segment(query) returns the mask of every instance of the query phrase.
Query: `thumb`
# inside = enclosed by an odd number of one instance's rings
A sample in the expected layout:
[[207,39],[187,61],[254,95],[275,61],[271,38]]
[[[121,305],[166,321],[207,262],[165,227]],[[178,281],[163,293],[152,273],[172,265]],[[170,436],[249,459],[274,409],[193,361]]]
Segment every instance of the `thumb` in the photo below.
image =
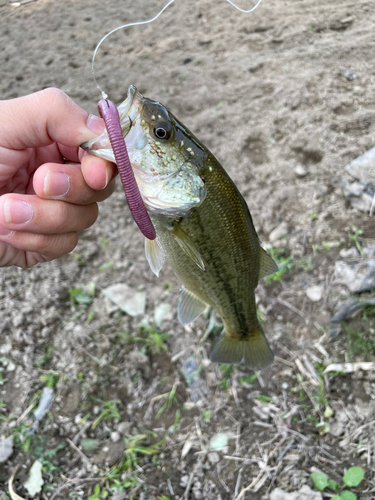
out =
[[57,142],[69,147],[76,147],[101,133],[104,128],[104,121],[94,115],[90,115],[62,91],[55,88],[49,88],[30,95],[7,101],[0,101],[0,116],[6,117],[0,129],[0,145],[6,148],[18,150],[44,146]]

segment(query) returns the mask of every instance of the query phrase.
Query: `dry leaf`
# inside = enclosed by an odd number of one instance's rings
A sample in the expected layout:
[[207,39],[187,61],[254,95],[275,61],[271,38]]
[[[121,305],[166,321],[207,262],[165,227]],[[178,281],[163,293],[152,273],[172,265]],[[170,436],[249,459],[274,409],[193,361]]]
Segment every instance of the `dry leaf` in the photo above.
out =
[[21,497],[16,493],[14,492],[13,488],[13,484],[14,478],[18,470],[19,466],[20,465],[17,465],[8,481],[8,486],[10,495],[12,500],[25,500],[25,499]]
[[343,363],[331,364],[327,366],[323,373],[326,373],[334,371],[347,373],[351,373],[355,372],[359,370],[369,371],[375,369],[375,362],[357,362],[355,363]]

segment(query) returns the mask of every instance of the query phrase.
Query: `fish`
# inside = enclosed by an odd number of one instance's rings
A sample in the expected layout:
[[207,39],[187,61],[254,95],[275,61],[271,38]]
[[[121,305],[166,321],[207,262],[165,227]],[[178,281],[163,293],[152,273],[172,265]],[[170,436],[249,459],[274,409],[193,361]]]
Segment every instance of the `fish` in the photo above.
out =
[[[145,251],[151,270],[158,276],[166,259],[183,284],[180,293],[177,312],[180,323],[186,325],[192,322],[209,307],[214,308],[222,320],[224,329],[212,347],[210,354],[210,361],[229,364],[244,361],[251,369],[258,370],[266,368],[272,363],[274,356],[257,317],[255,290],[260,279],[277,271],[277,265],[262,247],[256,232],[248,206],[238,189],[225,170],[211,152],[162,104],[143,96],[132,84],[129,88],[126,100],[118,106],[121,128],[126,144],[132,168],[144,203],[156,232],[156,240],[145,239]],[[115,161],[107,132],[89,141],[81,146],[85,151],[110,161]]]

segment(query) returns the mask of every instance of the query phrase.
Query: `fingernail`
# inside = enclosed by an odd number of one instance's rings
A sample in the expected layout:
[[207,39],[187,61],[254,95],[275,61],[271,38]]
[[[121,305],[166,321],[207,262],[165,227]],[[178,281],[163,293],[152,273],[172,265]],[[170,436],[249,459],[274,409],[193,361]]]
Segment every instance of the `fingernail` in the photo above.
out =
[[104,121],[100,118],[94,115],[90,114],[87,120],[87,127],[92,131],[98,134],[100,134],[103,132],[105,125],[104,126]]
[[34,212],[32,207],[28,203],[18,200],[7,199],[4,204],[4,214],[6,223],[18,224],[27,223],[32,219]]
[[70,181],[69,177],[65,173],[57,172],[52,170],[48,170],[44,180],[43,186],[43,190],[45,195],[51,197],[58,197],[66,195],[68,193],[70,186]]
[[3,226],[0,225],[0,236],[7,236],[13,233],[13,231],[3,227]]

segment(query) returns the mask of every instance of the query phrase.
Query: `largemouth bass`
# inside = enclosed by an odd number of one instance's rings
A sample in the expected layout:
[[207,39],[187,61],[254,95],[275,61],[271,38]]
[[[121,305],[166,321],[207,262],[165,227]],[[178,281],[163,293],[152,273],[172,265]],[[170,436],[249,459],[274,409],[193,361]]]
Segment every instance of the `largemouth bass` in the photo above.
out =
[[[145,240],[146,257],[153,272],[158,275],[166,258],[183,284],[178,305],[178,319],[184,325],[190,323],[200,315],[208,306],[212,306],[222,319],[225,328],[210,352],[210,359],[215,362],[228,363],[240,362],[243,358],[250,368],[257,370],[269,366],[273,360],[273,355],[257,318],[255,290],[260,278],[277,271],[277,265],[261,246],[246,202],[226,172],[216,159],[183,124],[161,104],[143,96],[131,85],[127,98],[118,108],[121,125],[135,177],[144,202],[156,231],[156,240]],[[86,143],[81,147],[90,153],[114,162],[114,155],[105,131],[101,136]]]

